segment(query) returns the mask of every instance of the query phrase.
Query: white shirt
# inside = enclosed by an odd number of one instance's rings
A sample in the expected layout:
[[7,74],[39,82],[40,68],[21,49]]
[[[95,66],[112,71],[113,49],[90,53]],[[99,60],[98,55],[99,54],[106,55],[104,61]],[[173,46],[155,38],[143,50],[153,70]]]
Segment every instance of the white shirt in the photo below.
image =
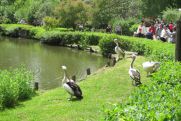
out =
[[167,29],[168,30],[162,29],[161,34],[160,38],[161,37],[167,39],[170,35],[171,32]]
[[140,33],[146,35],[147,31],[145,26],[143,24],[142,26],[140,25],[137,30],[137,33]]

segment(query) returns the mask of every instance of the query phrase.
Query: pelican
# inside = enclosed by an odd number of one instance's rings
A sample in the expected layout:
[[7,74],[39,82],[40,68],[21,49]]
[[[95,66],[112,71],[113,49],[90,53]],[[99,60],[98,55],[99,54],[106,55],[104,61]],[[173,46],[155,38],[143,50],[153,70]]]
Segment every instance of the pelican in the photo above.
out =
[[160,62],[146,61],[148,62],[145,62],[142,64],[143,68],[147,73],[147,77],[148,76],[152,73],[156,71],[160,66]]
[[[129,74],[132,80],[132,84],[136,86],[141,84],[141,80],[140,82],[141,77],[139,71],[133,68],[133,64],[136,58],[136,56],[137,55],[133,54],[129,57],[133,59],[132,60],[129,71]],[[135,81],[135,85],[134,83]]]
[[62,84],[64,88],[70,95],[69,101],[70,99],[71,101],[74,95],[77,99],[82,99],[83,98],[81,89],[80,88],[73,80],[69,79],[69,77],[67,75],[66,69],[67,70],[66,66],[62,66],[62,68],[64,72],[64,76],[62,82]]
[[116,60],[117,62],[120,58],[121,55],[124,59],[125,55],[125,54],[124,50],[119,47],[119,44],[117,39],[114,39],[115,44],[116,42],[115,52],[117,55]]

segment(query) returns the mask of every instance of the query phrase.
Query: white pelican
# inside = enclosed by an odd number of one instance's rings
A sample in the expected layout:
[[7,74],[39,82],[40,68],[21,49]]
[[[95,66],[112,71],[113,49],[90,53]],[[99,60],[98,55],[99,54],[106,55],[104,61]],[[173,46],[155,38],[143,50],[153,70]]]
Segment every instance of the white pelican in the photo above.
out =
[[114,39],[115,44],[116,42],[115,52],[117,55],[116,60],[117,62],[120,58],[121,55],[123,59],[125,57],[125,53],[124,50],[119,47],[119,44],[117,39]]
[[[129,74],[132,80],[132,84],[135,85],[136,86],[142,83],[141,82],[140,80],[141,78],[139,71],[133,68],[133,64],[136,58],[136,56],[137,55],[133,54],[129,57],[133,59],[132,60],[129,71]],[[134,83],[135,83],[136,84],[134,84]]]
[[62,66],[62,68],[64,71],[64,77],[62,81],[62,85],[64,88],[70,95],[71,96],[69,100],[72,100],[73,95],[74,96],[78,99],[82,99],[83,98],[81,89],[80,88],[74,81],[68,78],[66,70],[67,69],[66,66]]
[[146,61],[148,62],[145,62],[142,64],[143,68],[147,73],[147,77],[148,76],[152,73],[156,71],[160,66],[160,62]]

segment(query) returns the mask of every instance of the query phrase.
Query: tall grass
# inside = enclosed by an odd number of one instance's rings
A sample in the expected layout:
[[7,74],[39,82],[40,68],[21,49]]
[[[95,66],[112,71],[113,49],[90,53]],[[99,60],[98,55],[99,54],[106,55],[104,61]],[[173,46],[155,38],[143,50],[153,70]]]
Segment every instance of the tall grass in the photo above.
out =
[[22,66],[16,69],[10,70],[0,70],[0,109],[2,109],[6,107],[12,107],[19,103],[18,102],[19,100],[23,100],[26,99],[31,98],[34,92],[32,87],[31,85],[32,79],[33,81],[33,76],[31,72],[27,71],[28,70],[24,67]]

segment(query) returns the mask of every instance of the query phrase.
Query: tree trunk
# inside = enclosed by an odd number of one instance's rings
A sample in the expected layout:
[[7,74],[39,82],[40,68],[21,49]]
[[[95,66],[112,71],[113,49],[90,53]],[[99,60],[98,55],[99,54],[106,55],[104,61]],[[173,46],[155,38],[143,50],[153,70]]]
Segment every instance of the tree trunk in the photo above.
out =
[[177,22],[176,35],[176,43],[175,56],[176,57],[175,60],[177,61],[181,61],[181,19],[178,21]]

